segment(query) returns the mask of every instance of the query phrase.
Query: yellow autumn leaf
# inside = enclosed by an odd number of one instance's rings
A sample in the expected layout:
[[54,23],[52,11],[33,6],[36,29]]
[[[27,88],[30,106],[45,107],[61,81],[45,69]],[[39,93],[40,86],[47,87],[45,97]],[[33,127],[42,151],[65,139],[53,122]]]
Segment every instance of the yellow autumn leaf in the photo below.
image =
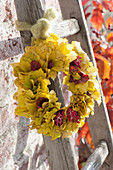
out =
[[15,114],[21,116],[23,116],[27,118],[30,118],[30,114],[28,110],[27,111],[26,107],[22,107],[21,109],[21,107],[17,107],[15,110]]
[[[51,34],[50,37],[45,40],[38,39],[33,41],[33,45],[25,48],[25,52],[21,58],[19,63],[12,64],[13,68],[13,73],[16,78],[15,83],[19,90],[14,94],[14,99],[17,99],[18,105],[15,111],[16,115],[24,116],[31,119],[30,129],[36,129],[38,133],[41,133],[45,135],[51,136],[53,140],[62,136],[64,138],[71,136],[73,132],[77,133],[78,129],[83,126],[86,117],[89,117],[89,114],[93,114],[94,108],[94,100],[100,103],[101,99],[100,95],[100,91],[98,83],[96,79],[97,69],[93,66],[92,62],[89,62],[89,58],[85,52],[83,51],[78,42],[73,42],[69,44],[66,38],[61,38],[54,34]],[[72,92],[70,103],[68,106],[61,109],[61,103],[57,102],[58,99],[54,90],[49,91],[48,86],[50,83],[49,78],[55,79],[59,71],[63,71],[66,75],[64,79],[63,83],[67,85],[69,90]]]
[[63,140],[65,138],[70,138],[68,137],[72,136],[72,132],[68,131],[64,131],[63,130],[62,135]]

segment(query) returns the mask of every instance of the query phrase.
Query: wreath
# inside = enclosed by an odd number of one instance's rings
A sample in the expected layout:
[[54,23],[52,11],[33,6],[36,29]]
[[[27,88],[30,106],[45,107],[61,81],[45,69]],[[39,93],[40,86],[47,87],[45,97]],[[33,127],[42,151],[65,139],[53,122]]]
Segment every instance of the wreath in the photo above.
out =
[[[18,104],[17,108],[15,110],[15,115],[23,116],[31,119],[30,129],[36,129],[38,133],[40,133],[48,136],[52,136],[52,141],[60,137],[65,138],[71,136],[73,132],[77,132],[79,128],[83,126],[86,117],[89,117],[89,115],[94,113],[94,101],[97,101],[99,105],[101,101],[99,85],[96,79],[97,70],[89,60],[87,55],[81,48],[79,43],[74,41],[70,45],[66,38],[61,38],[56,35],[52,33],[44,39],[40,38],[33,40],[33,45],[25,48],[25,52],[21,58],[19,63],[13,63],[13,73],[16,78],[14,82],[18,89],[14,95],[14,99],[17,100]],[[65,76],[62,82],[68,86],[68,90],[72,92],[72,96],[70,98],[70,104],[66,107],[61,108],[61,104],[58,99],[54,90],[49,91],[48,87],[50,83],[49,78],[54,80],[59,72],[63,72]]]

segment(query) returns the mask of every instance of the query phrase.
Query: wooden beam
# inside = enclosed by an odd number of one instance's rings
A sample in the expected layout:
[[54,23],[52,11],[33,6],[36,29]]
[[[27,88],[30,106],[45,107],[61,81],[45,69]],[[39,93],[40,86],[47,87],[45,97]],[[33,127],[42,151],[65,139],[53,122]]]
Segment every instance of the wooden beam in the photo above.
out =
[[[43,11],[40,0],[14,0],[16,9],[17,15],[18,20],[25,22],[27,22],[31,24],[35,24],[38,19],[42,17]],[[31,44],[31,32],[27,31],[22,31],[20,32],[23,44],[24,49],[26,46],[30,46]]]
[[[15,37],[17,38],[7,39],[9,40],[0,41],[0,60],[2,60],[12,57],[16,55],[22,54],[23,52],[21,38],[19,37]],[[79,33],[80,27],[79,29],[78,21],[75,19],[68,19],[70,20],[65,20],[58,23],[53,23],[52,27],[52,31],[50,32],[53,32],[61,37],[66,37],[77,33],[78,31]],[[24,47],[28,45],[30,45],[29,38],[31,35],[31,33],[27,31],[28,32],[21,32],[21,35],[24,43]],[[8,50],[4,51],[4,48]]]
[[[51,141],[51,137],[45,136],[44,135],[44,139],[47,153],[50,166],[50,170],[78,170],[77,162],[77,158],[75,152],[74,146],[72,138],[67,138],[65,139],[59,138],[53,141]],[[51,78],[51,87],[48,89],[52,90],[53,89],[56,93],[57,98],[58,96],[58,101],[62,103],[62,108],[65,104],[64,103],[64,99],[62,93],[60,84],[58,76],[57,77],[54,82]]]
[[[95,106],[95,115],[90,117],[88,120],[89,125],[91,133],[93,140],[94,145],[96,146],[100,140],[106,140],[110,153],[105,162],[103,166],[103,170],[105,165],[106,168],[104,169],[112,170],[113,168],[113,160],[112,162],[113,156],[113,140],[111,127],[107,111],[103,95],[102,91],[101,89],[102,99],[102,104],[98,107],[96,103]],[[80,32],[79,32],[75,35],[73,35],[68,38],[70,42],[74,40],[81,42],[81,46],[83,49],[88,55],[93,62],[96,67],[96,64],[93,52],[90,41],[90,39],[83,11],[82,6],[81,0],[69,0],[71,1],[65,0],[59,0],[59,2],[61,9],[63,17],[63,19],[66,19],[75,18],[78,20],[80,28]],[[99,81],[99,76],[98,79]]]
[[54,23],[52,26],[52,28],[53,32],[61,37],[67,37],[75,34],[79,32],[80,30],[78,22],[76,19],[67,19],[69,20],[64,20],[58,23]]
[[[78,167],[76,162],[77,160],[75,153],[74,145],[72,144],[72,140],[71,138],[67,139],[63,139],[61,138],[54,140],[56,141],[51,141],[51,137],[45,136],[44,135],[44,139],[47,152],[48,159],[50,167],[50,170],[78,170]],[[43,12],[40,0],[15,0],[15,4],[17,13],[18,20],[28,22],[32,24],[35,24],[37,19],[41,17]],[[50,88],[55,90],[56,93],[60,102],[62,102],[62,106],[64,106],[64,102],[63,97],[62,95],[59,81],[57,76],[57,78],[53,82],[51,79],[51,86]],[[21,36],[23,37],[23,43],[24,47],[30,44],[30,42],[31,34],[28,32],[21,32]]]
[[107,143],[104,141],[103,141],[99,142],[99,143],[93,152],[88,159],[84,166],[81,170],[98,170],[102,165],[108,155],[109,152],[108,149]]

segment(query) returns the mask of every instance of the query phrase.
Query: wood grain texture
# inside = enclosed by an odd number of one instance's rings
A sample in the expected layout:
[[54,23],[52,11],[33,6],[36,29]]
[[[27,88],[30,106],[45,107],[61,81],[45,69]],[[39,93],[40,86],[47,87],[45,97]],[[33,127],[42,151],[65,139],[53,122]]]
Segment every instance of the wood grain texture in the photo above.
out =
[[[27,22],[31,24],[35,24],[37,20],[41,17],[42,17],[43,13],[43,11],[40,0],[14,0],[16,8],[17,16],[18,20]],[[20,32],[24,48],[27,46],[29,46],[31,43],[31,32],[27,31],[22,31]]]
[[[50,170],[78,170],[78,166],[76,164],[77,161],[76,156],[74,151],[75,149],[73,143],[72,138],[67,138],[63,139],[59,138],[54,141],[51,141],[51,137],[44,136],[46,137],[44,137],[45,143],[45,145],[47,150],[47,154],[49,157]],[[49,138],[50,140],[47,139]]]
[[78,31],[79,33],[80,28],[79,27],[78,21],[75,19],[70,19],[68,20],[64,20],[58,23],[54,23],[52,27],[53,32],[61,37],[66,37],[76,34]]
[[[102,169],[111,170],[113,169],[113,163],[112,159],[113,155],[113,140],[111,127],[107,111],[103,95],[102,91],[102,104],[98,107],[96,103],[95,106],[95,115],[90,117],[88,120],[89,125],[91,133],[93,140],[94,145],[96,146],[101,139],[106,140],[107,142],[110,153],[103,165]],[[63,17],[63,19],[66,19],[75,18],[78,20],[80,28],[80,32],[79,32],[75,35],[69,37],[69,41],[75,40],[81,42],[81,46],[83,49],[88,55],[93,62],[96,67],[96,64],[93,52],[91,45],[89,36],[85,19],[83,12],[81,1],[82,0],[69,0],[71,1],[65,0],[59,0]]]
[[108,149],[107,143],[104,141],[100,141],[102,142],[99,142],[98,146],[97,146],[91,155],[88,159],[84,166],[81,170],[98,170],[101,166],[105,160],[109,152]]
[[43,11],[40,0],[14,0],[16,8],[18,20],[27,22],[31,24],[37,23],[36,22],[37,20],[42,17],[43,13]]
[[[76,163],[77,159],[75,153],[74,144],[73,146],[71,138],[67,139],[64,139],[60,138],[54,141],[51,141],[51,137],[45,136],[44,135],[44,139],[47,152],[48,159],[50,167],[50,170],[78,170],[78,167]],[[15,5],[16,7],[18,20],[23,21],[30,22],[28,23],[34,24],[38,18],[40,18],[42,15],[43,11],[41,7],[41,4],[39,0],[15,0]],[[58,98],[59,102],[62,102],[62,107],[64,106],[64,102],[59,82],[58,77],[53,82],[51,79],[51,85],[50,89],[54,89]],[[23,38],[23,43],[24,47],[30,44],[30,42],[31,34],[27,32],[21,32],[21,35],[26,38]],[[27,37],[27,41],[26,43],[26,39]]]
[[[53,141],[51,141],[51,137],[45,136],[44,135],[44,139],[47,153],[50,166],[50,170],[78,170],[77,162],[77,158],[75,152],[73,141],[71,137],[69,138],[64,138],[66,139],[59,138]],[[58,96],[58,101],[62,103],[61,107],[63,107],[65,106],[64,99],[62,93],[60,84],[58,76],[57,76],[55,80],[50,79],[51,85],[49,88],[51,90],[53,89],[56,93],[57,98]]]

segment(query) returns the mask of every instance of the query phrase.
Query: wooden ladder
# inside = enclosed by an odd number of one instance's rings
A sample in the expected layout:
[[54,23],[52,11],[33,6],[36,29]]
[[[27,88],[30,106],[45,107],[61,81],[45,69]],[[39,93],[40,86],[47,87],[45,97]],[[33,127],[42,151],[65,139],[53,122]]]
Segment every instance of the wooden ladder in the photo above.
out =
[[[102,93],[102,104],[98,107],[96,103],[95,108],[95,115],[90,117],[88,120],[89,125],[95,148],[94,152],[92,154],[89,158],[82,170],[97,170],[101,167],[102,170],[113,170],[113,163],[112,159],[113,155],[113,143],[112,132],[108,115],[104,99]],[[64,21],[57,23],[53,27],[53,31],[62,37],[68,37],[69,42],[75,40],[81,42],[81,46],[88,55],[95,66],[96,66],[95,60],[92,49],[88,32],[87,27],[84,16],[82,7],[81,0],[59,0],[59,3],[62,14]],[[76,155],[73,143],[72,138],[66,139],[59,138],[54,141],[51,141],[51,137],[43,136],[46,148],[49,163],[50,167],[50,170],[78,170]],[[32,24],[36,24],[37,19],[41,18],[44,11],[44,4],[45,0],[14,0],[16,8],[18,20],[28,22]],[[55,80],[51,82],[51,89],[54,89],[60,102],[62,103],[62,106],[64,106],[64,101],[58,77]],[[31,37],[31,33],[27,31],[26,32],[22,31],[21,35],[24,47],[30,44]]]

